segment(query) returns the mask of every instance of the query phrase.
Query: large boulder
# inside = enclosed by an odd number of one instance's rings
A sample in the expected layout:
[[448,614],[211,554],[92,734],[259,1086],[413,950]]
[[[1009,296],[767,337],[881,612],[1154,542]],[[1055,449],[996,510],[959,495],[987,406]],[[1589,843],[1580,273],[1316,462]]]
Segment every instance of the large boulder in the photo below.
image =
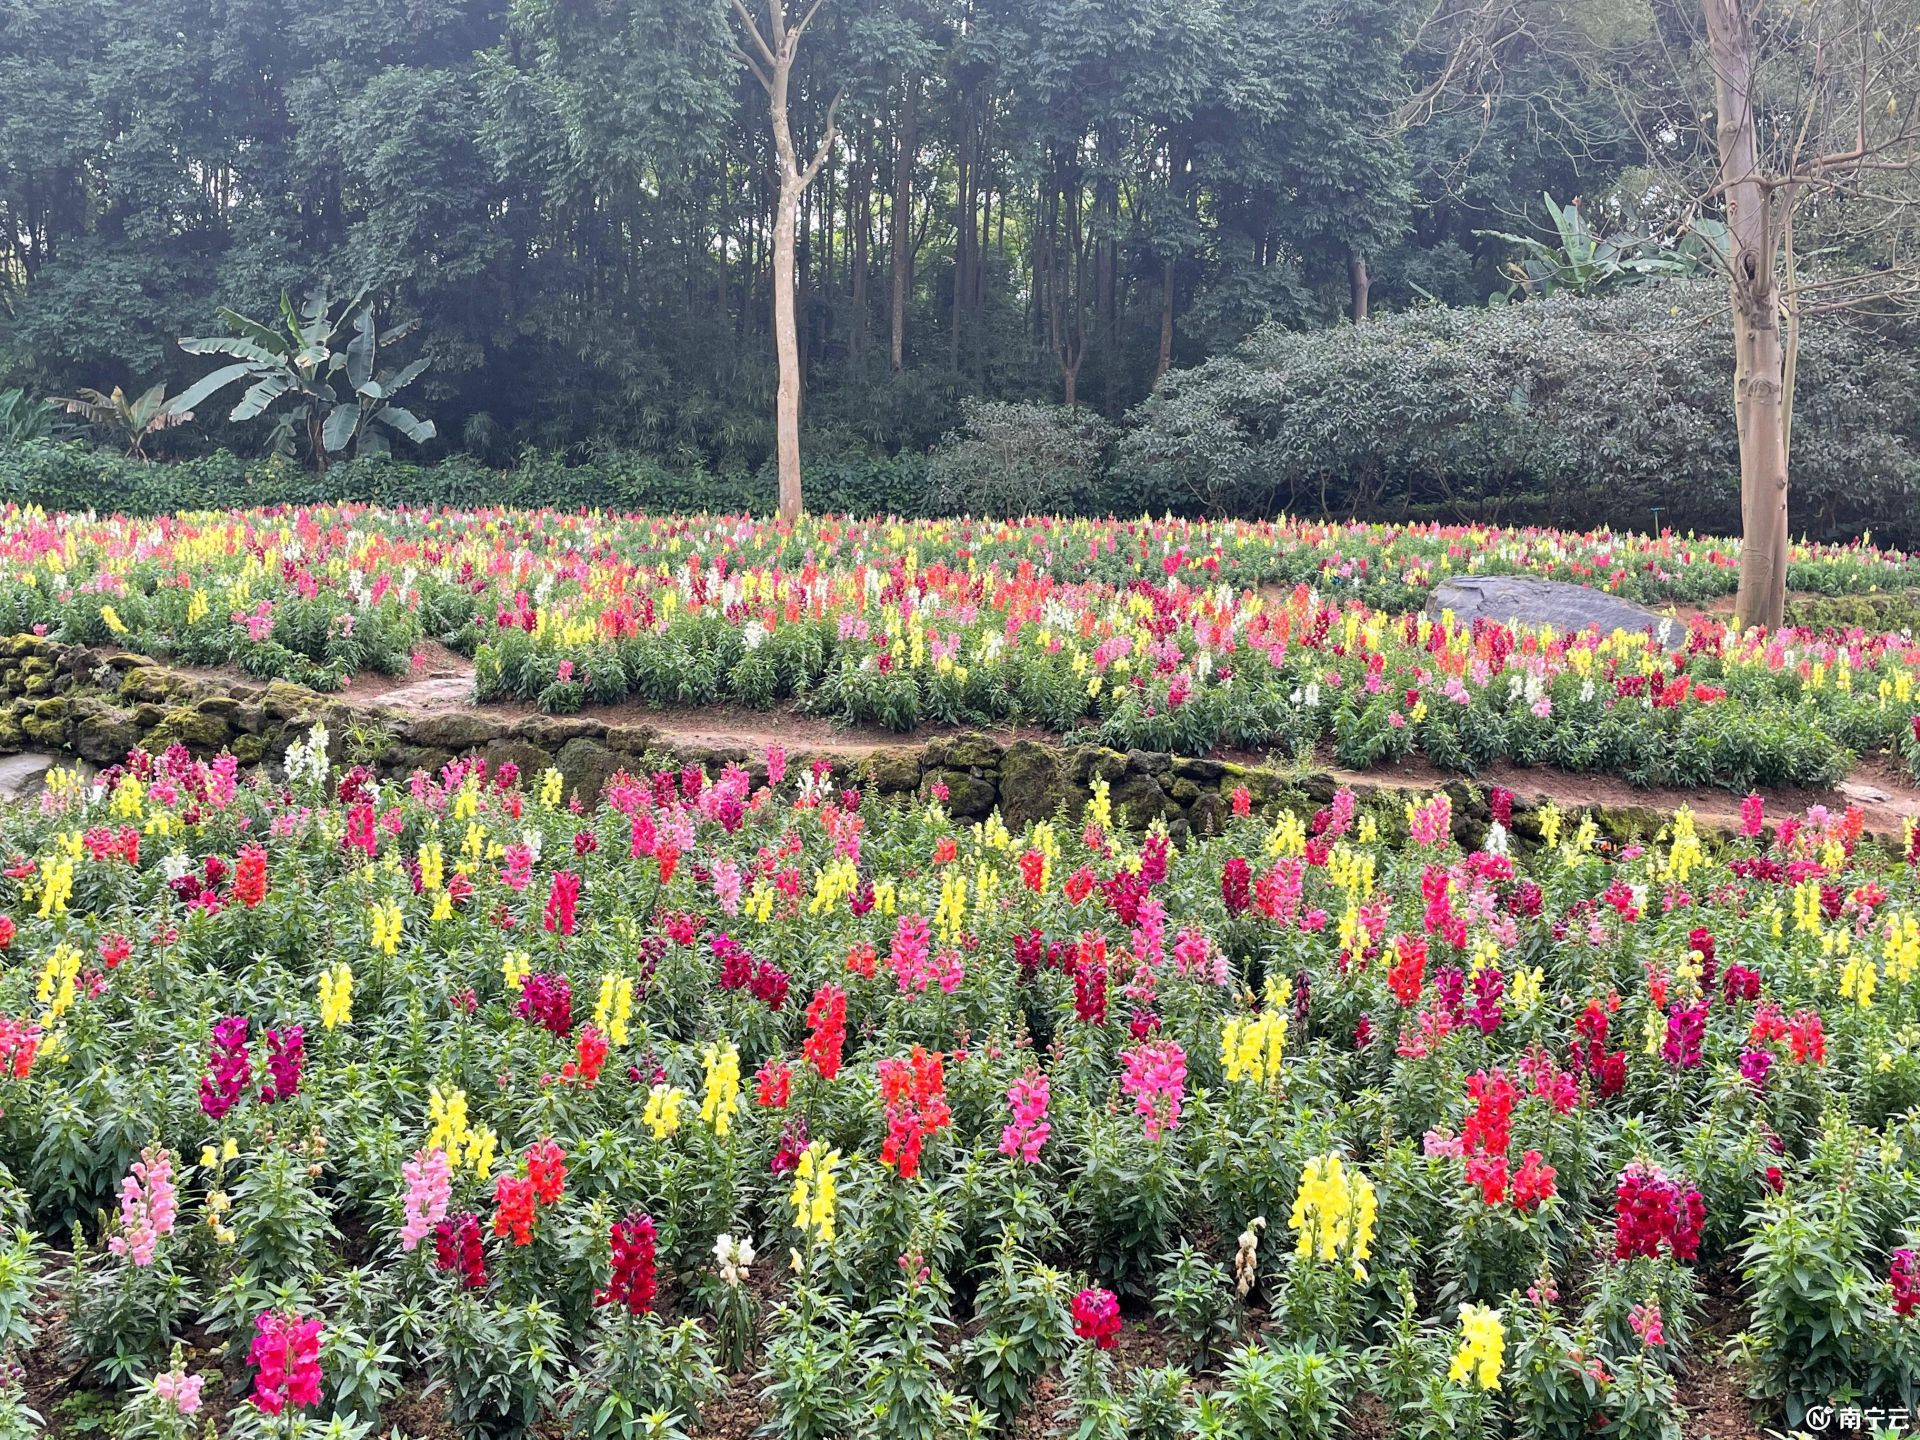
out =
[[1664,622],[1670,639],[1684,637],[1686,628],[1633,601],[1584,586],[1526,576],[1480,575],[1451,578],[1438,585],[1427,600],[1426,613],[1436,619],[1449,610],[1462,626],[1481,618],[1502,624],[1548,625],[1565,634],[1596,626],[1603,635],[1618,629],[1633,633],[1651,629],[1658,635]]

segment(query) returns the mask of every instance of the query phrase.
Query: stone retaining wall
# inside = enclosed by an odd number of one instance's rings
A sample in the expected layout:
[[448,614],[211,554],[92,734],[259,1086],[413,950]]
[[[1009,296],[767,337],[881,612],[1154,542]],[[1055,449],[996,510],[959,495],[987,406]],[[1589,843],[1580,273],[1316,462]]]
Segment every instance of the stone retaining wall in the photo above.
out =
[[[646,725],[589,718],[468,711],[411,715],[278,681],[189,674],[134,654],[96,650],[19,633],[0,639],[0,754],[59,748],[101,765],[117,763],[136,745],[157,753],[178,742],[202,757],[228,749],[246,765],[278,762],[290,744],[324,721],[336,760],[368,764],[389,777],[436,769],[457,756],[479,754],[495,764],[512,760],[528,777],[552,765],[589,804],[616,770],[736,762],[763,777],[765,756],[757,751],[688,744]],[[1214,759],[1039,743],[964,732],[881,749],[856,757],[823,750],[844,780],[881,795],[927,795],[944,783],[949,812],[962,819],[984,818],[996,808],[1012,828],[1050,816],[1061,806],[1077,818],[1096,776],[1106,778],[1117,819],[1135,829],[1163,819],[1175,839],[1223,827],[1235,788],[1246,786],[1257,809],[1312,810],[1332,797],[1335,781]],[[1460,839],[1476,841],[1491,817],[1481,788],[1458,780],[1448,785]],[[1621,811],[1602,817],[1614,834],[1651,833],[1665,818],[1650,809]],[[1515,833],[1528,839],[1538,831],[1525,810],[1516,813]],[[793,747],[788,762],[795,771],[813,761],[815,753]],[[1396,805],[1381,816],[1391,825]]]

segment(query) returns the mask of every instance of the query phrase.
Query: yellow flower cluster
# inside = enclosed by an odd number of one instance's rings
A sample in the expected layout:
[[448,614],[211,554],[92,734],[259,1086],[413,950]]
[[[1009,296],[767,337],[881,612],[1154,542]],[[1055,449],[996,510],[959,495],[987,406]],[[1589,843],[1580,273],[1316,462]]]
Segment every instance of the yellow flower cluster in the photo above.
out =
[[1855,955],[1850,958],[1841,973],[1839,986],[1842,997],[1856,1002],[1862,1010],[1871,1009],[1878,978],[1877,968],[1871,958],[1861,955]]
[[815,890],[808,906],[808,914],[815,915],[832,912],[839,902],[858,888],[859,876],[851,861],[842,856],[822,868],[817,878]]
[[1231,1083],[1248,1082],[1258,1085],[1280,1077],[1288,1026],[1286,1016],[1271,1008],[1252,1016],[1231,1015],[1222,1024],[1221,1056],[1226,1079]]
[[49,861],[45,868],[44,882],[37,914],[39,919],[49,919],[64,913],[74,890],[74,864],[72,858],[60,857]]
[[318,979],[318,996],[321,1027],[328,1032],[351,1021],[353,977],[350,965],[343,961],[328,969],[322,970]]
[[444,1150],[451,1168],[470,1167],[479,1180],[487,1179],[497,1153],[497,1136],[490,1127],[470,1127],[466,1093],[458,1087],[444,1092],[437,1085],[429,1089],[429,1131],[425,1148]]
[[401,938],[403,923],[403,915],[397,901],[389,899],[375,904],[370,908],[369,921],[369,942],[372,948],[389,957],[396,953]]
[[795,1181],[789,1196],[796,1228],[811,1234],[820,1241],[829,1243],[835,1238],[837,1186],[835,1172],[842,1161],[839,1149],[828,1149],[824,1141],[814,1140],[802,1153],[795,1171]]
[[633,980],[620,972],[611,972],[602,976],[593,1018],[594,1025],[614,1048],[625,1047],[629,1037],[629,1024],[633,1003]]
[[733,1115],[740,1105],[740,1059],[736,1048],[730,1041],[720,1045],[709,1043],[703,1050],[703,1062],[705,1074],[700,1118],[717,1136],[724,1137],[730,1132]]
[[36,1001],[45,1007],[44,1021],[50,1023],[59,1019],[75,1003],[81,956],[78,950],[66,944],[57,945],[43,968],[36,991]]
[[1499,1389],[1504,1350],[1504,1332],[1499,1311],[1469,1302],[1460,1306],[1460,1342],[1449,1365],[1448,1378],[1450,1382],[1470,1382],[1487,1391]]
[[1913,979],[1916,973],[1920,973],[1920,922],[1911,914],[1894,916],[1889,919],[1882,952],[1886,964],[1885,975],[1892,984],[1904,984]]
[[1288,1222],[1297,1235],[1295,1256],[1329,1261],[1350,1260],[1357,1279],[1366,1279],[1365,1261],[1369,1258],[1377,1211],[1377,1196],[1371,1181],[1357,1168],[1349,1169],[1338,1152],[1310,1158],[1303,1172]]
[[686,1090],[663,1083],[656,1083],[650,1089],[641,1122],[646,1125],[656,1140],[662,1140],[677,1132],[681,1122],[680,1111],[688,1096]]

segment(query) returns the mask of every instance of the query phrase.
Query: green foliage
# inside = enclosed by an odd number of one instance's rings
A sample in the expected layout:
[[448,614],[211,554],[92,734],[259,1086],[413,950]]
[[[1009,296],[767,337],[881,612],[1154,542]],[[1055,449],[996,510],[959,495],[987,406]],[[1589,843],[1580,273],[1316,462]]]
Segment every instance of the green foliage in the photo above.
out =
[[1552,243],[1528,236],[1493,232],[1479,232],[1519,248],[1522,257],[1504,268],[1513,281],[1513,292],[1544,296],[1564,291],[1584,295],[1619,285],[1693,274],[1700,269],[1702,242],[1693,236],[1691,246],[1663,249],[1658,240],[1643,236],[1601,235],[1583,216],[1577,199],[1562,208],[1548,195],[1541,196],[1556,233]]
[[291,454],[297,438],[304,443],[315,469],[323,472],[337,456],[380,457],[390,453],[387,429],[418,445],[434,437],[436,428],[394,400],[427,370],[430,360],[419,358],[396,370],[379,368],[381,348],[397,344],[419,326],[415,319],[381,330],[375,318],[375,304],[364,290],[347,301],[335,317],[325,287],[315,291],[297,312],[283,291],[276,325],[266,325],[224,307],[219,317],[238,333],[223,337],[182,339],[181,348],[190,354],[227,356],[235,362],[197,380],[167,407],[167,415],[190,418],[193,407],[234,384],[247,386],[228,418],[237,424],[274,413],[273,450]]
[[192,410],[167,399],[163,380],[135,397],[128,397],[118,385],[106,394],[96,389],[82,387],[75,398],[58,398],[55,402],[90,425],[106,431],[125,443],[129,457],[145,459],[145,443],[154,434],[189,423],[193,420]]
[[[1233,354],[1167,376],[1121,443],[1118,469],[1141,493],[1220,514],[1302,513],[1650,526],[1659,507],[1658,525],[1737,533],[1737,440],[1727,386],[1732,364],[1730,325],[1721,286],[1675,280],[1590,298],[1572,295],[1478,309],[1433,307],[1321,332],[1263,329]],[[1818,535],[1910,513],[1920,482],[1920,357],[1895,333],[1835,316],[1805,330],[1796,388],[1792,512],[1795,531]]]

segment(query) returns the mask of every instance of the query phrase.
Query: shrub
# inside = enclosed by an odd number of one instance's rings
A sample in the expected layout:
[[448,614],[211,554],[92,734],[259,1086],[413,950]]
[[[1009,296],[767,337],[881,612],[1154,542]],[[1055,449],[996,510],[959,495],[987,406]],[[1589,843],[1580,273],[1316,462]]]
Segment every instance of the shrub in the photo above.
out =
[[1005,516],[1045,513],[1079,513],[1106,508],[1102,482],[1116,430],[1094,412],[1060,406],[967,400],[963,405],[961,428],[946,436],[927,461],[927,484],[934,506],[942,513]]
[[[1195,506],[1222,514],[1307,513],[1525,519],[1646,527],[1658,505],[1660,525],[1738,533],[1737,444],[1731,402],[1731,334],[1724,296],[1709,282],[1675,282],[1594,298],[1570,296],[1483,308],[1430,308],[1310,333],[1264,328],[1234,353],[1170,375],[1135,415],[1117,462],[1123,480],[1154,496],[1154,508]],[[1793,443],[1793,518],[1796,531],[1820,534],[1871,526],[1878,532],[1909,512],[1920,474],[1920,359],[1893,336],[1839,316],[1807,325],[1799,365]]]

